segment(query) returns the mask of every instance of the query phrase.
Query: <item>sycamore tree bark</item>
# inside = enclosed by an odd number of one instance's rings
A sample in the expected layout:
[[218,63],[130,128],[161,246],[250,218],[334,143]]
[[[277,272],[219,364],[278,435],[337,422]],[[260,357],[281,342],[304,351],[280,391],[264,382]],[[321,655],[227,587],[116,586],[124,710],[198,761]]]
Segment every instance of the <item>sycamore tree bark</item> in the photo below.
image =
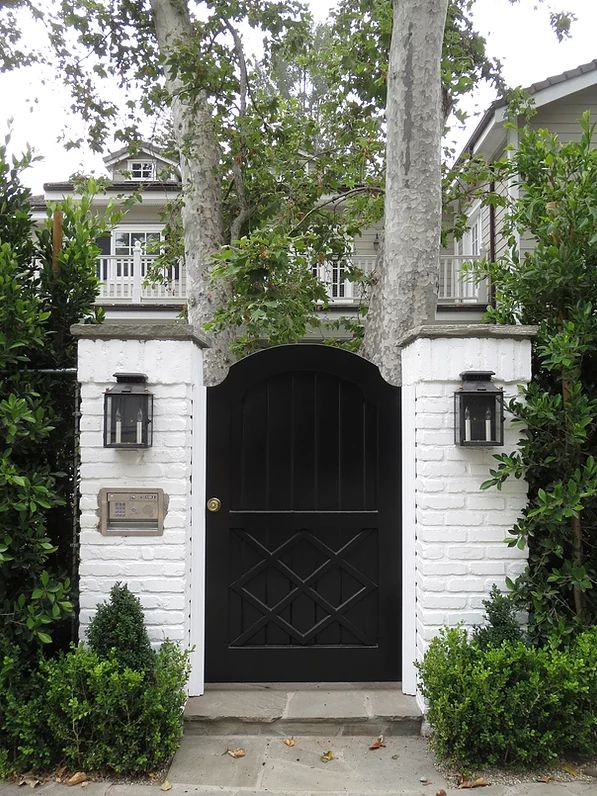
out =
[[440,155],[443,120],[441,78],[442,47],[448,0],[393,0],[393,31],[390,49],[387,92],[387,126],[384,246],[371,297],[363,347],[364,355],[377,364],[386,380],[398,386],[401,382],[400,340],[407,331],[417,325],[434,320],[437,300],[441,218],[441,188]]
[[[226,288],[222,280],[210,280],[209,273],[212,255],[224,244],[224,229],[220,174],[219,176],[220,150],[214,127],[210,106],[205,91],[194,91],[177,76],[172,68],[165,67],[166,87],[170,95],[174,133],[179,150],[183,197],[182,214],[189,299],[188,303],[189,321],[199,332],[224,300]],[[193,30],[186,0],[150,0],[156,35],[160,52],[165,58],[175,57],[180,46],[187,52],[193,41]],[[211,347],[204,352],[204,379],[207,386],[219,383],[227,374],[230,363],[229,344],[232,336],[224,331],[213,336]]]

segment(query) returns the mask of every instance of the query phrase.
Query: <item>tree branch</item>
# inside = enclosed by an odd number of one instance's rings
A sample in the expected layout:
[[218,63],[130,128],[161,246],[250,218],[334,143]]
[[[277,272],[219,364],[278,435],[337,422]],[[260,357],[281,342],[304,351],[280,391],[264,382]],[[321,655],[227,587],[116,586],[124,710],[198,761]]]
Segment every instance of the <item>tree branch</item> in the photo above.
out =
[[290,236],[294,235],[306,220],[314,213],[326,206],[335,202],[343,202],[350,196],[359,193],[375,193],[382,194],[384,193],[383,189],[371,186],[361,186],[350,190],[342,194],[337,194],[312,208],[302,217],[292,229],[289,234]]
[[239,121],[238,125],[240,142],[239,153],[232,156],[232,174],[237,193],[239,208],[237,215],[232,219],[230,227],[230,241],[239,240],[243,226],[251,214],[251,210],[246,195],[241,164],[246,152],[246,144],[243,127],[243,123],[246,116],[247,108],[248,72],[241,39],[237,31],[226,19],[223,23],[232,36],[240,70],[239,87]]

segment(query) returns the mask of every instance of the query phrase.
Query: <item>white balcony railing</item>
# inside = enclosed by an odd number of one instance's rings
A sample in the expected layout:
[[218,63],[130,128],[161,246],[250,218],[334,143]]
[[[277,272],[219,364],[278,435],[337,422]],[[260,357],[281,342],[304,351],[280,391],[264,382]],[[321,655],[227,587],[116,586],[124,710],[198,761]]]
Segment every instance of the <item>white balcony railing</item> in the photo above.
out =
[[486,281],[477,282],[472,275],[463,271],[464,264],[480,258],[472,255],[441,255],[440,260],[440,266],[438,282],[438,305],[486,305],[489,300],[488,285]]
[[[164,282],[159,284],[146,284],[148,269],[156,255],[144,255],[138,246],[131,256],[103,255],[97,258],[96,271],[101,286],[96,303],[103,304],[185,303],[187,296],[187,285],[185,268],[181,265],[172,266],[164,275]],[[471,256],[445,255],[440,257],[440,266],[438,278],[438,305],[485,305],[488,301],[488,291],[486,283],[477,284],[469,275],[461,273],[463,264],[471,260]],[[359,283],[345,279],[345,266],[340,263],[324,263],[314,267],[314,272],[324,283],[331,302],[336,305],[355,305],[360,299]],[[354,254],[351,262],[365,273],[371,273],[375,264],[376,256]]]
[[[324,284],[331,303],[349,305],[358,303],[361,297],[361,290],[359,282],[346,279],[346,264],[341,261],[325,262],[313,267],[313,274],[319,278]],[[351,266],[367,274],[371,273],[375,265],[376,255],[364,255],[352,254],[351,259]]]
[[157,256],[142,253],[140,246],[137,244],[131,256],[103,255],[96,259],[96,274],[100,283],[97,304],[110,303],[138,304],[147,303],[185,303],[187,296],[186,273],[183,265],[170,266],[164,274],[164,281],[158,284],[145,282],[151,264]]

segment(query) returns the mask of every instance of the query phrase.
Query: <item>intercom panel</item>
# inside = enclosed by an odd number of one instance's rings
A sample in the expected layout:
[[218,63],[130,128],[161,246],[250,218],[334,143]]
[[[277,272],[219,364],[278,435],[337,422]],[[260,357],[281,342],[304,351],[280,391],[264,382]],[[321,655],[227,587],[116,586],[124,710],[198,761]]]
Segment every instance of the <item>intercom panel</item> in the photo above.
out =
[[102,488],[99,494],[100,518],[100,531],[106,535],[132,535],[161,534],[163,530],[163,524],[167,509],[168,498],[161,489],[107,488]]

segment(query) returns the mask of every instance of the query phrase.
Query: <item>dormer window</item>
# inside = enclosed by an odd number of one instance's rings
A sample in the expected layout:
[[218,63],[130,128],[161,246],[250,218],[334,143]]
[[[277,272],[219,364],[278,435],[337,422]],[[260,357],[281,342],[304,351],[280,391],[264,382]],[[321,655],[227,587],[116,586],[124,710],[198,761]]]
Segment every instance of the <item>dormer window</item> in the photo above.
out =
[[132,180],[143,181],[155,181],[155,164],[153,161],[145,160],[135,160],[129,162],[129,171]]

